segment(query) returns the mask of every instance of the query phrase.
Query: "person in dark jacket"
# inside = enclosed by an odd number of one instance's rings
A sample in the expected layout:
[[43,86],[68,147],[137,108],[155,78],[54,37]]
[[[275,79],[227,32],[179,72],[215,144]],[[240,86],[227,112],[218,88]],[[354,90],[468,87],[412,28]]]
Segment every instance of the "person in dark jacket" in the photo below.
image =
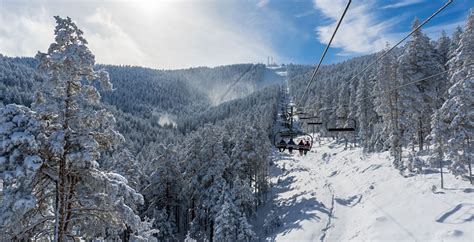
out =
[[284,152],[286,148],[287,144],[284,140],[285,139],[281,139],[280,143],[279,141],[277,148],[278,146],[279,152]]
[[310,141],[309,143],[309,140],[306,140],[304,147],[304,154],[305,156],[310,149],[311,147]]
[[289,141],[287,146],[290,154],[292,153],[293,149],[296,145],[292,138],[291,137],[290,141]]
[[305,144],[304,140],[300,140],[298,144],[298,148],[300,156],[302,156],[305,150]]

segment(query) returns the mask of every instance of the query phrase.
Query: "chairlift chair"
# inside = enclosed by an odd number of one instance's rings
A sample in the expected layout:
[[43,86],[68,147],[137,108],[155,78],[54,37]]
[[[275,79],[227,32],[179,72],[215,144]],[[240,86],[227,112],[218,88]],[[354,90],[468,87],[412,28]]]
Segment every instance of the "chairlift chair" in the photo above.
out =
[[309,114],[303,111],[297,111],[293,113],[296,115],[307,115]]
[[[273,143],[276,148],[280,149],[282,148],[287,149],[292,148],[290,149],[298,150],[302,149],[307,151],[311,150],[313,143],[313,138],[310,134],[300,131],[286,130],[288,131],[283,131],[277,132],[274,136],[274,138]],[[304,140],[309,141],[309,146],[304,145],[304,146],[297,144],[299,143],[295,141],[295,139],[300,140]],[[281,140],[285,140],[286,138],[285,144],[281,144]],[[293,144],[288,145],[288,143],[292,140],[293,140]]]
[[326,130],[329,132],[355,132],[357,128],[356,124],[356,120],[352,118],[339,117],[335,119],[338,120],[344,120],[352,122],[352,125],[348,127],[339,127],[336,125],[333,127],[328,127],[329,122],[326,123]]
[[301,120],[311,120],[306,122],[307,125],[322,125],[323,123],[324,122],[318,120],[322,120],[317,116],[304,116],[299,118]]

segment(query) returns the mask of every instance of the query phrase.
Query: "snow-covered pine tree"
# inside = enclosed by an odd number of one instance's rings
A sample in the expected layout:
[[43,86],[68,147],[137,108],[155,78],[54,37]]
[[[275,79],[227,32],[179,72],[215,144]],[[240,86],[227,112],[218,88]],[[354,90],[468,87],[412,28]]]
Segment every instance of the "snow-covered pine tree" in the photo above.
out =
[[[376,80],[374,91],[375,96],[374,101],[375,110],[382,120],[384,125],[383,132],[388,135],[386,147],[390,147],[390,152],[394,158],[394,166],[399,169],[402,169],[402,135],[404,131],[402,128],[400,116],[401,112],[400,106],[400,91],[394,87],[399,86],[399,80],[396,75],[397,63],[394,53],[388,53],[381,61],[377,71]],[[387,51],[388,47],[384,50]]]
[[237,240],[240,241],[250,241],[253,239],[258,239],[258,238],[252,227],[249,222],[248,223],[247,217],[244,213],[240,213],[240,216],[238,217],[237,234]]
[[249,216],[254,214],[255,211],[253,205],[255,204],[255,200],[256,200],[255,196],[252,192],[252,188],[250,187],[250,183],[246,180],[244,180],[237,176],[232,183],[232,187],[231,192],[235,205],[239,208],[241,212]]
[[441,188],[445,187],[444,186],[443,173],[443,163],[445,159],[445,143],[448,138],[448,125],[441,117],[441,109],[436,111],[432,118],[431,125],[431,132],[430,137],[433,142],[433,148],[429,157],[428,162],[431,168],[439,168],[440,174],[441,184]]
[[230,166],[226,170],[226,174],[232,174],[232,176],[228,176],[227,179],[229,183],[233,183],[237,177],[238,178],[247,181],[247,188],[241,188],[244,189],[249,189],[253,190],[254,199],[252,199],[254,208],[249,208],[245,213],[252,214],[255,210],[255,209],[263,200],[262,196],[265,194],[267,187],[267,155],[270,149],[268,142],[261,142],[259,141],[269,139],[265,136],[264,128],[259,125],[259,121],[252,121],[253,124],[246,128],[243,133],[239,132],[236,144],[232,150]]
[[[449,55],[451,43],[451,39],[446,35],[445,31],[442,31],[442,33],[441,37],[437,40],[436,45],[436,50],[439,60],[440,64],[443,66],[443,70],[445,71],[449,71]],[[437,92],[441,100],[442,101],[437,103],[438,107],[436,108],[439,108],[442,103],[446,99],[447,95],[447,89],[449,88],[448,81],[448,74],[444,74],[441,76],[444,80],[442,85],[438,88],[440,88],[438,92]]]
[[[53,199],[48,195],[49,190],[48,185],[51,181],[45,180],[41,169],[45,160],[39,155],[42,148],[41,143],[44,141],[45,135],[43,131],[46,124],[38,120],[36,114],[27,107],[11,104],[0,108],[0,176],[3,180],[3,198],[0,204],[0,232],[2,241],[17,241],[27,240],[38,234],[52,225],[54,218],[54,214],[50,212],[53,207],[51,206]],[[42,237],[46,239],[49,237]]]
[[[347,82],[344,82],[340,84],[341,88],[338,94],[338,100],[336,112],[336,119],[334,119],[332,125],[336,125],[338,127],[345,127],[348,125],[347,120],[348,117],[349,119],[349,104],[351,95],[355,95],[350,92],[349,85]],[[345,147],[347,148],[349,140],[351,135],[348,134],[344,132],[342,132],[337,134],[338,138],[342,138],[343,139],[345,143]]]
[[231,162],[226,169],[226,174],[233,174],[228,178],[232,183],[232,193],[235,197],[237,206],[243,211],[249,215],[254,214],[256,201],[255,196],[253,192],[252,185],[253,175],[250,169],[250,164],[252,161],[249,156],[253,151],[247,148],[252,148],[251,144],[245,145],[245,141],[249,141],[240,137],[237,142],[232,151]]
[[48,123],[46,131],[48,135],[48,149],[42,155],[46,160],[44,165],[52,169],[56,174],[50,178],[56,183],[54,195],[56,199],[54,217],[54,231],[46,232],[54,235],[54,240],[65,241],[70,236],[79,236],[90,239],[100,236],[105,236],[108,230],[130,230],[135,234],[140,231],[146,236],[151,235],[142,228],[150,226],[141,220],[134,210],[135,204],[143,203],[143,197],[129,186],[127,180],[119,174],[102,172],[98,162],[104,152],[113,153],[124,138],[114,128],[115,120],[113,116],[100,105],[100,95],[95,87],[97,81],[103,89],[110,90],[112,86],[107,72],[94,70],[94,56],[88,48],[82,32],[70,18],[64,19],[56,16],[55,42],[50,45],[47,53],[38,53],[36,57],[39,63],[39,68],[47,76],[33,106],[38,113],[41,119]]
[[224,188],[222,192],[221,198],[219,202],[221,205],[220,209],[217,212],[215,219],[215,228],[214,226],[215,239],[218,241],[236,241],[237,219],[239,213],[238,209],[232,201],[228,191]]
[[[255,201],[255,207],[263,203],[265,199],[264,195],[266,194],[268,186],[268,180],[267,182],[268,174],[268,155],[270,151],[271,147],[268,141],[268,135],[266,135],[265,130],[260,124],[260,119],[256,119],[253,125],[252,125],[255,129],[248,130],[245,136],[248,142],[246,142],[248,159],[250,162],[250,167],[251,175],[253,172],[253,178],[250,180],[253,181],[254,194],[256,198]],[[267,140],[267,142],[258,142],[262,140]]]
[[[158,214],[159,218],[154,220],[154,226],[159,230],[162,228],[167,228],[166,231],[160,231],[159,238],[162,239],[171,236],[178,231],[180,211],[180,192],[182,188],[182,173],[181,173],[178,161],[178,156],[174,150],[162,144],[157,144],[162,153],[151,162],[154,172],[148,177],[149,183],[143,190],[143,193],[145,197],[145,209],[144,214],[155,219]],[[165,213],[167,217],[163,217]]]
[[222,192],[221,198],[219,202],[221,206],[215,217],[215,225],[214,229],[215,237],[216,241],[249,241],[256,236],[252,230],[250,225],[247,221],[246,216],[240,212],[238,206],[236,206],[233,200],[228,188],[224,188]]
[[153,223],[155,228],[157,229],[157,233],[155,235],[159,240],[160,241],[175,241],[177,240],[175,235],[176,231],[175,229],[176,227],[174,223],[169,220],[170,217],[164,208],[160,210],[153,210],[153,216],[152,216],[154,219]]
[[449,49],[450,51],[451,42],[450,38],[447,36],[445,31],[442,31],[441,37],[437,40],[436,45],[437,43],[436,49],[439,56],[439,60],[442,65],[446,67],[444,68],[447,69],[447,63],[449,59]]
[[360,80],[356,95],[356,108],[357,106],[356,118],[358,125],[358,134],[362,145],[364,150],[371,149],[372,144],[371,144],[373,133],[373,127],[377,119],[373,103],[371,96],[371,89],[373,81],[373,78],[365,77]]
[[[428,37],[419,30],[414,33],[412,38],[407,44],[403,53],[399,58],[399,62],[397,72],[400,79],[400,84],[405,85],[400,90],[401,103],[403,112],[402,114],[403,120],[402,124],[404,133],[412,142],[412,147],[417,143],[421,151],[424,147],[425,136],[428,134],[430,118],[436,109],[440,107],[442,102],[439,97],[442,96],[447,80],[443,77],[434,77],[414,84],[413,81],[433,75],[443,71],[443,67],[439,62],[434,47],[432,46]],[[414,20],[412,28],[414,29],[420,24],[418,19]]]
[[420,173],[422,172],[422,168],[424,164],[424,162],[414,151],[410,151],[412,152],[409,152],[406,162],[406,165],[405,165],[408,171],[414,173]]
[[323,108],[323,86],[319,83],[321,82],[316,82],[315,84],[316,94],[314,100],[315,101],[310,102],[310,106],[309,110],[313,111],[309,114],[312,116],[313,115],[319,114],[321,109]]
[[453,61],[454,59],[453,58],[459,53],[457,53],[459,46],[460,39],[463,32],[462,28],[458,26],[455,30],[452,35],[449,49],[448,54],[448,62],[447,64],[450,75],[451,76],[455,70]]
[[136,190],[141,190],[143,181],[145,176],[144,172],[144,168],[138,161],[132,153],[124,146],[111,154],[111,156],[104,155],[99,163],[106,171],[111,172],[117,173],[123,175],[127,180],[130,186],[131,187]]
[[225,168],[230,159],[224,152],[224,149],[221,134],[221,130],[210,125],[206,125],[196,133],[191,134],[187,141],[186,149],[183,156],[184,161],[184,188],[182,192],[183,195],[189,203],[190,212],[189,216],[190,226],[190,237],[197,239],[208,239],[212,240],[214,236],[214,223],[215,215],[220,209],[219,203],[221,191],[225,187],[226,183],[223,177]]
[[[453,65],[453,73],[450,82],[454,84],[448,89],[449,97],[438,111],[441,118],[448,126],[448,145],[446,145],[446,153],[448,158],[452,160],[452,164],[449,169],[456,175],[465,175],[468,171],[471,175],[471,163],[474,157],[474,150],[472,147],[472,139],[474,132],[474,114],[472,110],[474,106],[474,65],[472,64],[474,59],[474,10],[471,10],[466,23],[465,31],[461,36],[458,49],[457,54],[452,61]],[[472,176],[470,175],[471,182],[472,184]]]
[[[388,119],[390,110],[388,105],[390,98],[387,94],[383,95],[385,87],[388,83],[384,83],[379,79],[384,79],[384,77],[381,78],[382,64],[379,64],[375,69],[374,79],[369,88],[369,93],[372,104],[373,116],[373,120],[371,120],[373,128],[372,133],[370,140],[370,146],[371,150],[376,152],[380,152],[389,148],[388,141],[390,130],[389,123],[385,123]],[[392,61],[394,61],[393,54],[392,56]],[[385,113],[385,119],[382,114]]]

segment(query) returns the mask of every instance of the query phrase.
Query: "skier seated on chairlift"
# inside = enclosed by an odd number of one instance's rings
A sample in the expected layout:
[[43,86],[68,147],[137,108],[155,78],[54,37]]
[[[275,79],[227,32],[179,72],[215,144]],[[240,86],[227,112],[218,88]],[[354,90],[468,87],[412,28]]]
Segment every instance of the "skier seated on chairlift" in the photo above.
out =
[[304,155],[306,155],[308,151],[309,151],[311,146],[309,140],[306,140],[305,144],[304,145]]
[[284,152],[286,148],[287,144],[283,138],[282,138],[280,142],[279,141],[278,146],[279,152]]
[[295,145],[296,145],[292,138],[291,138],[289,142],[288,143],[288,149],[290,154],[291,154]]
[[305,145],[305,143],[303,139],[301,139],[298,144],[298,148],[300,156],[302,156],[305,150],[306,150]]

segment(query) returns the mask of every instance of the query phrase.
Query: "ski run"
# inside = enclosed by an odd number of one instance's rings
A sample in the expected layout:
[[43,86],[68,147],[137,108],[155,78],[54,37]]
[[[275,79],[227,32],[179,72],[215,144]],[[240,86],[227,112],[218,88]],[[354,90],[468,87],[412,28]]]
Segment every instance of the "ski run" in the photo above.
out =
[[261,211],[259,218],[264,219],[269,228],[272,221],[280,224],[272,230],[262,231],[268,241],[474,241],[474,190],[470,184],[456,179],[451,175],[445,174],[446,189],[439,190],[439,174],[435,171],[429,174],[404,177],[392,167],[388,152],[372,154],[364,154],[361,148],[344,148],[344,144],[339,144],[329,139],[323,139],[307,156],[291,155],[287,153],[274,153],[275,162],[271,169],[272,179],[271,197],[275,202]]

